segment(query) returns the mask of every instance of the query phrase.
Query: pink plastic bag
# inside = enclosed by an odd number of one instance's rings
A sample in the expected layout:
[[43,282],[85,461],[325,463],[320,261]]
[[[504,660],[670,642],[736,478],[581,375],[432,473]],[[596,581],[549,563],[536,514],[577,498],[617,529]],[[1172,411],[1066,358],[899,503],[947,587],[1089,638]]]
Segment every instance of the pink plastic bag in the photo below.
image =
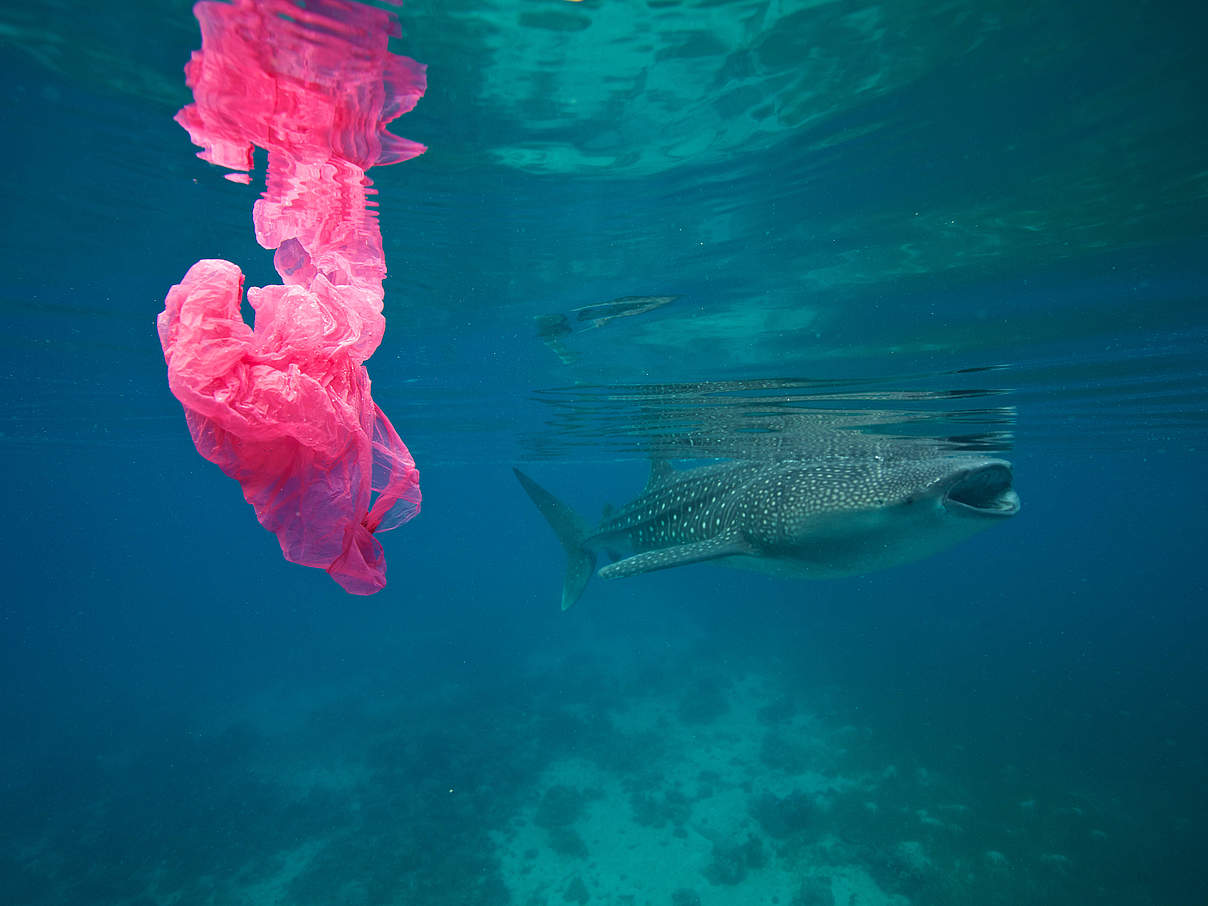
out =
[[277,535],[287,560],[327,570],[346,591],[369,595],[385,586],[385,557],[374,533],[405,523],[420,510],[419,476],[408,450],[372,398],[364,362],[376,350],[384,331],[382,282],[386,272],[378,221],[369,204],[368,166],[409,159],[426,148],[385,132],[386,123],[412,109],[426,87],[423,65],[387,52],[387,38],[398,30],[390,13],[338,0],[308,0],[305,8],[286,0],[238,0],[234,4],[205,2],[196,5],[204,42],[185,69],[196,100],[176,115],[208,161],[245,172],[227,177],[246,182],[254,144],[268,150],[267,189],[252,211],[258,242],[277,251],[273,262],[285,285],[248,289],[248,301],[256,313],[254,330],[242,320],[243,274],[235,264],[215,259],[199,260],[170,292],[157,322],[171,389],[181,403],[197,450],[239,483],[263,526]]

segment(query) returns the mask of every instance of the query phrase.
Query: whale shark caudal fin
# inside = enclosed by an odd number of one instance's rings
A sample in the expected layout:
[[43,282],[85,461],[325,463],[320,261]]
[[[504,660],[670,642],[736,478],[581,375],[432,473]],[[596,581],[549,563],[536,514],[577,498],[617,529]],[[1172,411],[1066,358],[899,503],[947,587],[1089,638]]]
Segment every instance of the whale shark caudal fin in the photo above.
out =
[[513,468],[514,473],[528,495],[554,531],[567,553],[567,567],[563,584],[561,609],[568,610],[580,597],[595,568],[595,556],[584,544],[591,531],[583,519],[568,506],[559,500],[518,469]]

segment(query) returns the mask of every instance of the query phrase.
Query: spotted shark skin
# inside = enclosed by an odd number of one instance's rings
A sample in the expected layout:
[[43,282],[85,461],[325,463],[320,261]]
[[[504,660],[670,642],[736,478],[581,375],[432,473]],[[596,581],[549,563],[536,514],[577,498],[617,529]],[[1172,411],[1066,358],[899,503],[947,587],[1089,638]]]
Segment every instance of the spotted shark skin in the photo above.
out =
[[561,540],[569,561],[561,598],[564,611],[578,600],[595,568],[597,552],[628,551],[628,555],[599,569],[600,577],[614,579],[706,561],[783,576],[821,578],[861,574],[926,557],[1018,512],[1019,505],[1009,461],[965,453],[922,454],[914,449],[907,455],[844,456],[772,462],[729,462],[683,470],[656,461],[644,493],[593,527],[517,468],[516,477]]

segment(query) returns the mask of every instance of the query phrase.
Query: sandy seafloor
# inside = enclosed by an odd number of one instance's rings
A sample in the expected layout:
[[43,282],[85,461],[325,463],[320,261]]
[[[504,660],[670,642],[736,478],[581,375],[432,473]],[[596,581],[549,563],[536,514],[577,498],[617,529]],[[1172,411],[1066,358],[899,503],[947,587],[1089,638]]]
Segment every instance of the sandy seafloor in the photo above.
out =
[[363,685],[329,690],[327,695],[267,692],[204,727],[192,727],[162,751],[111,755],[88,782],[96,792],[81,813],[60,813],[22,858],[34,903],[69,898],[133,904],[244,904],[248,906],[514,903],[523,906],[684,906],[718,904],[841,906],[1072,901],[1092,890],[1087,878],[1109,879],[1122,817],[1071,790],[1049,797],[1029,788],[1004,764],[993,794],[974,792],[929,764],[903,759],[827,688],[796,689],[779,663],[740,654],[707,657],[708,639],[686,631],[678,639],[636,648],[620,637],[531,656],[513,673],[426,688],[380,685],[367,675]]
[[[870,729],[828,703],[826,693],[801,698],[786,692],[776,673],[748,663],[736,672],[723,662],[708,670],[692,657],[692,674],[681,684],[629,694],[607,716],[613,732],[633,748],[620,763],[572,751],[542,769],[507,828],[494,833],[505,881],[515,902],[532,906],[569,902],[643,906],[731,903],[815,906],[891,906],[939,902],[1013,902],[1025,889],[1030,897],[1047,887],[1057,893],[1075,858],[1055,846],[1054,826],[1081,858],[1107,856],[1107,817],[1072,798],[1059,803],[1019,799],[1014,823],[986,828],[974,801],[927,765],[899,763],[878,752]],[[567,703],[566,712],[586,720],[601,717],[583,704]]]

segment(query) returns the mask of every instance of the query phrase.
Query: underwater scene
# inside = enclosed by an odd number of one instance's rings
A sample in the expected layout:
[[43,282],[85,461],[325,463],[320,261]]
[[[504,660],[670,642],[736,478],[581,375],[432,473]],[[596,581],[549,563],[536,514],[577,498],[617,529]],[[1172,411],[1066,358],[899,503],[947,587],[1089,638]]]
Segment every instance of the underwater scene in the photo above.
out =
[[1192,3],[920,0],[202,0],[0,3],[0,68],[4,86],[0,494],[0,906],[1170,906],[1208,902],[1208,639],[1204,458],[1208,453],[1208,11]]

